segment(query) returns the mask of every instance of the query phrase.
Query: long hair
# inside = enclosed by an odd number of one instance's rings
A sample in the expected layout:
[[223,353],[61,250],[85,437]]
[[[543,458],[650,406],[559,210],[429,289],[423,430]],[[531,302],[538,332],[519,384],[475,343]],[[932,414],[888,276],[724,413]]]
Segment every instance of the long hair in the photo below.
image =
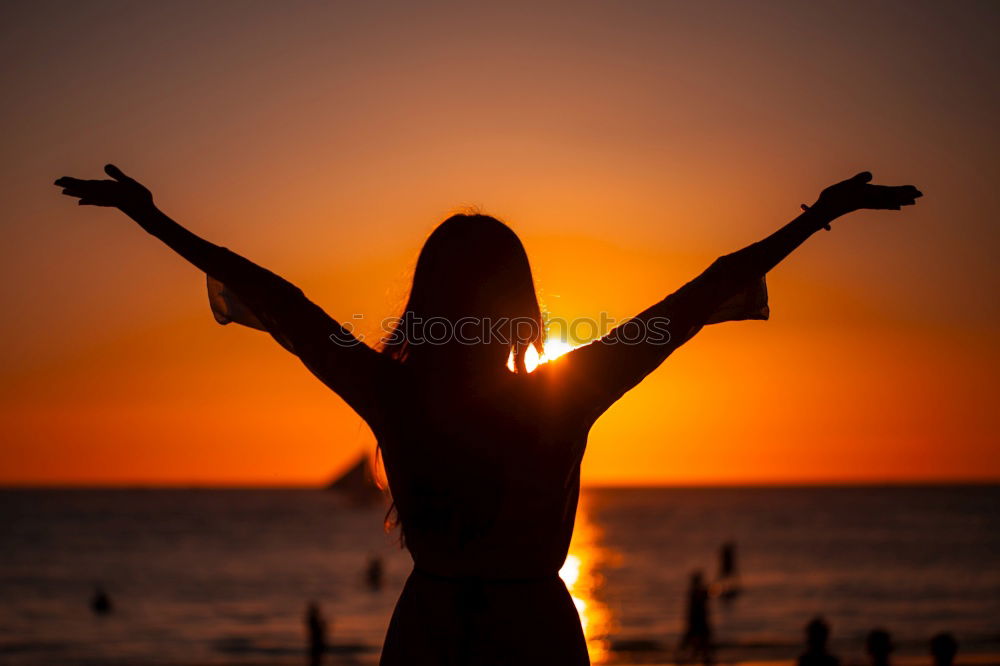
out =
[[526,373],[524,355],[530,345],[541,355],[545,331],[528,258],[520,239],[508,226],[491,216],[479,214],[456,214],[443,221],[428,237],[419,255],[407,304],[389,335],[383,341],[382,352],[403,363],[410,362],[434,346],[461,344],[473,346],[490,342],[489,337],[498,336],[490,343],[499,346],[499,341],[506,341],[516,373]]
[[[456,214],[443,221],[425,241],[418,258],[407,303],[389,335],[383,340],[381,352],[402,363],[414,363],[437,346],[447,352],[437,358],[447,360],[450,351],[456,351],[454,344],[467,344],[475,351],[476,342],[468,342],[468,333],[507,336],[498,340],[479,339],[478,345],[491,353],[506,351],[503,361],[512,360],[515,373],[526,374],[525,353],[530,345],[541,355],[545,333],[543,320],[526,251],[517,235],[506,225],[493,217],[480,214]],[[432,322],[463,336],[464,340],[449,339],[442,342],[428,329]],[[401,524],[394,500],[384,517],[387,531]],[[457,328],[462,321],[472,323],[471,328],[464,331]],[[468,356],[455,354],[457,364]],[[400,547],[405,545],[404,536],[400,534]],[[376,446],[376,461],[382,451]]]

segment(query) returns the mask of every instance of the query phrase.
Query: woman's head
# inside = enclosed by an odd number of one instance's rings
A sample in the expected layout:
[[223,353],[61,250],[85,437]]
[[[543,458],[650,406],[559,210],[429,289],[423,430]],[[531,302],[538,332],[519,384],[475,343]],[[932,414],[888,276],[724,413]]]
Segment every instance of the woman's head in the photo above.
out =
[[427,239],[419,255],[407,304],[391,335],[385,341],[383,351],[402,361],[409,361],[426,353],[447,350],[440,358],[476,356],[505,363],[512,353],[517,372],[524,372],[524,351],[532,345],[540,352],[544,337],[543,323],[527,255],[520,240],[510,228],[491,216],[476,214],[458,214],[450,217],[438,226]]

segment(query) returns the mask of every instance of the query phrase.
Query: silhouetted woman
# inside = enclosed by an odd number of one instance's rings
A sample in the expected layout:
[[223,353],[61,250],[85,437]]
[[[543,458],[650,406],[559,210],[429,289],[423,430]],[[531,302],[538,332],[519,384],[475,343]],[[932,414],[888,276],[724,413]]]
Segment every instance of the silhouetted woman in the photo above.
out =
[[845,213],[862,208],[899,209],[921,195],[915,188],[872,186],[865,172],[824,190],[815,205],[766,239],[719,259],[697,278],[600,339],[527,373],[525,356],[530,345],[541,351],[545,333],[526,252],[516,235],[500,221],[484,215],[455,215],[433,231],[420,253],[407,306],[391,338],[377,351],[360,341],[289,282],[234,253],[198,237],[157,210],[147,189],[110,164],[105,170],[112,180],[59,179],[55,183],[81,204],[116,207],[208,275],[213,308],[219,322],[234,321],[265,330],[365,419],[378,439],[405,541],[415,563],[388,628],[381,664],[588,664],[586,645],[574,604],[557,574],[567,554],[578,498],[580,467],[588,432],[598,417],[707,323],[768,317],[764,275],[815,232]]

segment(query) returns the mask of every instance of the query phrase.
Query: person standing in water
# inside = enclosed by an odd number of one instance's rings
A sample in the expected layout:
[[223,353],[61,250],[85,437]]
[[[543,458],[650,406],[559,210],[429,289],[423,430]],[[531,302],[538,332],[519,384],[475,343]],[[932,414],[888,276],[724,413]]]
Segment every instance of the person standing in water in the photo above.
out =
[[328,624],[317,602],[308,602],[305,617],[305,624],[307,640],[307,663],[311,666],[320,666],[328,649]]
[[733,601],[741,592],[737,562],[737,547],[735,541],[727,541],[720,546],[719,557],[719,569],[718,576],[719,596],[725,602]]
[[211,308],[220,323],[234,322],[265,330],[365,419],[377,437],[404,542],[415,563],[389,624],[381,664],[589,664],[578,612],[558,573],[567,555],[579,496],[580,466],[590,428],[606,410],[708,323],[769,317],[764,276],[808,238],[842,216],[858,209],[901,209],[922,195],[914,186],[874,186],[867,171],[825,189],[813,205],[765,239],[716,260],[701,275],[604,336],[528,373],[525,357],[529,346],[541,353],[546,333],[527,255],[517,235],[501,221],[486,215],[454,215],[433,230],[419,254],[408,302],[392,333],[377,351],[360,340],[287,281],[231,251],[199,237],[159,211],[149,190],[114,166],[105,167],[110,180],[57,179],[56,185],[82,205],[116,207],[208,276]]
[[720,546],[719,561],[719,578],[722,580],[730,579],[738,575],[737,571],[736,556],[736,543],[733,541],[727,541]]
[[368,588],[372,591],[378,591],[382,589],[384,578],[384,565],[381,557],[377,555],[371,555],[368,560],[365,570],[365,578]]
[[709,591],[701,571],[695,571],[690,575],[685,616],[685,627],[678,649],[682,660],[687,658],[707,664],[714,664],[713,634],[710,616]]

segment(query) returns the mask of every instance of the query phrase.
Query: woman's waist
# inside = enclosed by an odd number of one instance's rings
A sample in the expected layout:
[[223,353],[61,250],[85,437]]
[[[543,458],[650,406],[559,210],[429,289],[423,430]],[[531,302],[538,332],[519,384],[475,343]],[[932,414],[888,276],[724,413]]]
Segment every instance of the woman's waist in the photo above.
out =
[[558,571],[529,571],[505,570],[476,571],[472,570],[444,571],[429,569],[416,564],[411,575],[424,580],[450,585],[469,587],[492,586],[516,586],[546,584],[561,582]]
[[542,606],[553,603],[568,595],[565,585],[556,571],[537,575],[515,577],[506,575],[485,575],[441,573],[415,567],[407,581],[404,594],[414,595],[441,609],[450,609],[459,614],[482,611],[507,614],[516,612],[525,605]]
[[426,544],[408,544],[414,563],[414,572],[418,575],[444,583],[485,584],[501,584],[534,583],[557,580],[559,571],[565,559],[565,551],[557,547],[528,550],[496,547],[481,548],[476,544],[465,544],[465,548],[431,548]]

